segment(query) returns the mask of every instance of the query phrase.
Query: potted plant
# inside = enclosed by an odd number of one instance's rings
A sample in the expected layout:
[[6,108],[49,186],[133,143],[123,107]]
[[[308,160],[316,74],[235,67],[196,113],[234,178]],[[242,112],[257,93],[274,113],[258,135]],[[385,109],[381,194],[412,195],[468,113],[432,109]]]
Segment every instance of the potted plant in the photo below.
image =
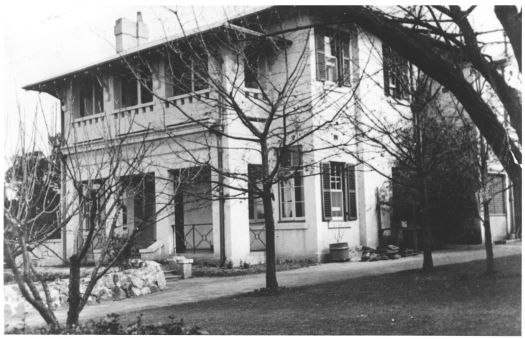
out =
[[336,243],[329,244],[329,249],[331,260],[332,261],[336,262],[347,261],[349,260],[349,250],[348,243],[346,242],[342,242],[343,237],[344,233],[339,229],[337,229],[336,239]]

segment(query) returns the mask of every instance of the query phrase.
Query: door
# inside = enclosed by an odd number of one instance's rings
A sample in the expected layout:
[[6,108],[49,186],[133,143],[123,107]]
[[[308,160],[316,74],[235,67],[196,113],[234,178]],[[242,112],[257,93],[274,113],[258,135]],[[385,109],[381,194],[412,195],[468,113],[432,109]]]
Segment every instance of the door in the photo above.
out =
[[186,250],[185,238],[184,223],[184,212],[183,193],[181,189],[175,196],[174,203],[175,201],[175,244],[177,253],[184,253]]

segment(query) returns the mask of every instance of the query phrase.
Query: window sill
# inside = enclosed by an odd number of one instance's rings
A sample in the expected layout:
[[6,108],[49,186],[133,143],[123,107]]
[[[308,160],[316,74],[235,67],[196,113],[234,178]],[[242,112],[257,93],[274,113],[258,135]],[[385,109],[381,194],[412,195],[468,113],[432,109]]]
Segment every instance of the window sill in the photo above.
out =
[[327,81],[321,81],[317,80],[318,82],[322,84],[322,90],[325,91],[329,91],[341,94],[345,94],[349,92],[349,91],[351,87],[352,86],[338,85],[338,83],[326,80]]
[[350,220],[346,221],[342,220],[332,221],[323,221],[328,224],[328,229],[348,228],[352,228],[357,220],[358,219],[353,219],[355,220]]
[[276,224],[276,230],[303,230],[307,229],[307,225],[305,220],[278,220]]

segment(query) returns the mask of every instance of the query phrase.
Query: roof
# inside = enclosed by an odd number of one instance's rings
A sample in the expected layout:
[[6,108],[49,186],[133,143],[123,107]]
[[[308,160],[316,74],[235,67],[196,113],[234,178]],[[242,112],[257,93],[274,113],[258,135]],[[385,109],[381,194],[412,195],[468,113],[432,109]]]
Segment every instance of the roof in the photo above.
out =
[[136,47],[128,49],[124,51],[83,66],[72,69],[68,71],[51,76],[39,81],[23,86],[23,89],[28,90],[42,90],[41,87],[47,84],[56,82],[73,75],[119,60],[125,57],[156,48],[161,47],[167,43],[197,35],[198,34],[204,34],[220,28],[226,28],[240,31],[247,34],[260,35],[260,33],[241,27],[231,24],[231,23],[246,17],[262,12],[266,11],[274,6],[259,6],[258,9],[242,13],[226,21],[222,21],[200,27],[184,32],[176,34],[160,39],[142,44]]

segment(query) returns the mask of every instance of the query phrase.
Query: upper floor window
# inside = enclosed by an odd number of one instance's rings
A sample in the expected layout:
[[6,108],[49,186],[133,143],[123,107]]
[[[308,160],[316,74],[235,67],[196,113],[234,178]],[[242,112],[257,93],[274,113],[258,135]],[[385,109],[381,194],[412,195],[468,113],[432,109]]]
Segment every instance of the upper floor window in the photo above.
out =
[[389,47],[383,44],[383,63],[384,85],[385,95],[398,99],[406,99],[409,95],[409,67],[408,62]]
[[116,108],[121,108],[133,106],[140,104],[153,102],[152,73],[150,67],[146,66],[137,66],[132,71],[128,69],[124,70],[114,78],[114,88],[115,104]]
[[166,61],[166,75],[167,73],[166,89],[168,97],[186,94],[210,88],[209,87],[208,80],[209,76],[208,63],[208,57],[205,52],[177,53],[170,51]]
[[303,219],[305,215],[304,188],[302,165],[302,155],[300,146],[295,146],[282,150],[281,156],[282,172],[284,179],[280,181],[279,187],[280,205],[280,215],[282,220],[292,220]]
[[264,86],[263,81],[264,80],[262,76],[266,70],[266,59],[264,56],[264,52],[260,50],[261,47],[257,48],[256,46],[252,45],[245,48],[244,53],[244,70],[245,88],[258,89]]
[[317,66],[317,80],[322,81],[327,81],[335,83],[339,86],[350,86],[350,35],[345,32],[336,31],[325,29],[315,29],[316,58]]
[[335,162],[321,163],[322,198],[323,208],[323,220],[355,220],[357,216],[356,189],[355,174],[355,167],[344,163]]
[[103,99],[103,89],[101,83],[99,79],[94,77],[87,77],[84,79],[80,80],[79,93],[79,115],[82,117],[99,113],[103,112],[104,108]]

